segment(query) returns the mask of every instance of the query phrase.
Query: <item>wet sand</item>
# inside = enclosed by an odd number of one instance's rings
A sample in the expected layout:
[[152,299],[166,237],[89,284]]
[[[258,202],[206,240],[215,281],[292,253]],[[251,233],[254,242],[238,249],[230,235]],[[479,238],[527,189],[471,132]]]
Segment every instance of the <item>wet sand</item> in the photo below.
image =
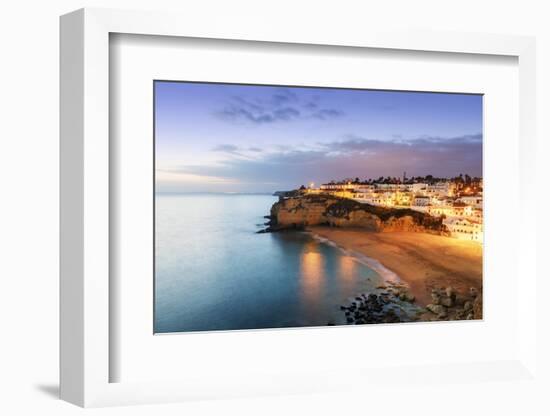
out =
[[327,239],[348,250],[354,251],[377,260],[387,268],[394,272],[407,284],[421,306],[431,303],[431,288],[443,288],[451,286],[460,294],[466,294],[472,286],[478,290],[482,288],[482,248],[480,244],[431,234],[408,232],[395,232],[381,233],[369,232],[361,229],[339,228],[317,226],[307,228],[311,232]]

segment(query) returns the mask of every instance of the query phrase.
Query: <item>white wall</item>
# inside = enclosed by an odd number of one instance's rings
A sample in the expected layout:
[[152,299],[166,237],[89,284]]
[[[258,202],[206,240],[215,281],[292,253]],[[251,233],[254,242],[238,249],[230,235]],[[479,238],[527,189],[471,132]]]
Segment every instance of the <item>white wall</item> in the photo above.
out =
[[[58,286],[57,282],[58,264],[58,16],[84,6],[176,10],[194,13],[207,25],[209,13],[223,13],[229,20],[234,13],[269,15],[283,27],[287,24],[301,24],[306,31],[309,19],[326,20],[327,31],[337,31],[340,24],[357,27],[357,32],[374,22],[411,27],[430,27],[434,29],[534,35],[538,36],[539,137],[550,138],[550,29],[545,1],[463,0],[459,2],[438,0],[356,1],[314,1],[280,0],[273,2],[234,0],[229,1],[97,0],[79,1],[57,0],[42,1],[20,0],[3,2],[0,9],[1,52],[0,73],[1,146],[0,157],[2,200],[0,207],[0,229],[1,237],[0,277],[4,285],[0,291],[1,340],[0,345],[0,413],[8,415],[26,414],[76,414],[81,410],[53,399],[57,390]],[[384,397],[357,396],[341,393],[332,395],[187,404],[98,410],[96,414],[255,414],[296,414],[305,413],[333,414],[385,412],[430,413],[441,410],[447,415],[462,414],[543,414],[549,407],[537,407],[533,397],[543,393],[507,385],[489,383],[482,388],[465,385],[435,386],[431,395],[411,389],[397,393],[392,389]],[[548,157],[548,141],[541,141],[539,167]],[[540,305],[540,315],[548,321],[549,308]],[[548,283],[543,283],[542,293],[549,293]],[[548,364],[547,356],[540,354],[544,365]],[[546,333],[546,351],[550,350]],[[540,227],[548,227],[545,220]]]

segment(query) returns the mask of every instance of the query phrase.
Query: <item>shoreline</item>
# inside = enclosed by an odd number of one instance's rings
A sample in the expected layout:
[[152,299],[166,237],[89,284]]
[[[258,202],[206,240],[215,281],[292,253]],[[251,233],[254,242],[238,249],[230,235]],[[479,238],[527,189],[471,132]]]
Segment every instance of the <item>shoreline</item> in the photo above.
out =
[[311,231],[306,230],[305,232],[310,235],[316,240],[324,244],[327,244],[336,248],[353,257],[362,264],[375,271],[383,280],[385,284],[390,283],[401,283],[401,278],[393,271],[384,266],[381,262],[374,258],[366,256],[366,255],[342,246],[329,239]]
[[432,302],[432,290],[443,290],[448,287],[452,287],[459,296],[468,296],[471,287],[482,292],[482,248],[479,244],[467,241],[456,240],[449,237],[417,232],[372,232],[357,228],[341,228],[321,226],[312,226],[305,229],[313,235],[328,240],[343,249],[367,257],[367,265],[372,268],[368,263],[368,259],[378,262],[386,269],[408,285],[411,293],[415,296],[419,305],[424,307]]

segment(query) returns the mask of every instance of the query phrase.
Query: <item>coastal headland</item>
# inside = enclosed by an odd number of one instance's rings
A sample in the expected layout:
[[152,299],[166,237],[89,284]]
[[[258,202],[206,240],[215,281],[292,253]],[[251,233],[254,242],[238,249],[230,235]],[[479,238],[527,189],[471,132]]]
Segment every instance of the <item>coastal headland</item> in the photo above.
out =
[[482,245],[476,242],[460,240],[449,237],[440,219],[411,210],[377,207],[331,196],[317,195],[308,195],[281,199],[272,206],[268,231],[303,230],[331,241],[343,249],[377,260],[385,267],[397,274],[417,305],[425,310],[418,320],[482,319]]

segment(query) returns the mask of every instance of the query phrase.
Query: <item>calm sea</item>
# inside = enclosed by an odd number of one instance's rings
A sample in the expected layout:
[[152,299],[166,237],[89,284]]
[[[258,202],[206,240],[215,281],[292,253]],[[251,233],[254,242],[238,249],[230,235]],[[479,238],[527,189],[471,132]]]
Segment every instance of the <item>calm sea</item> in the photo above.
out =
[[338,308],[349,298],[373,288],[382,282],[382,277],[359,258],[306,233],[296,232],[257,234],[264,226],[265,218],[277,197],[266,195],[218,194],[156,194],[156,265],[155,288],[155,333],[190,331],[201,331],[316,326],[344,323],[344,315]]

